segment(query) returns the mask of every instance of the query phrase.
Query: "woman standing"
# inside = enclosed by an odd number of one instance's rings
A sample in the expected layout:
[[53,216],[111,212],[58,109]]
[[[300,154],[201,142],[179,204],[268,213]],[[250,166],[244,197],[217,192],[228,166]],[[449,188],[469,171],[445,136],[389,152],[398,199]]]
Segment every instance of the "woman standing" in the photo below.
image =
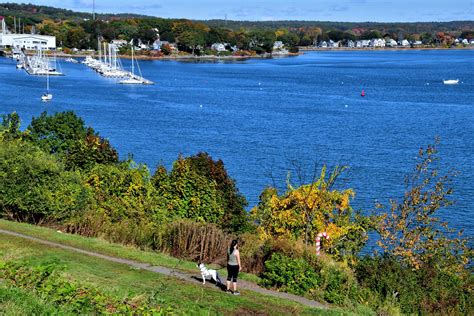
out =
[[[227,291],[225,292],[231,293],[235,295],[241,295],[237,290],[237,280],[238,274],[241,269],[240,255],[239,251],[237,247],[237,240],[233,240],[228,250],[227,257],[227,269],[228,273],[227,282]],[[231,280],[233,283],[233,291],[231,291],[230,286]]]

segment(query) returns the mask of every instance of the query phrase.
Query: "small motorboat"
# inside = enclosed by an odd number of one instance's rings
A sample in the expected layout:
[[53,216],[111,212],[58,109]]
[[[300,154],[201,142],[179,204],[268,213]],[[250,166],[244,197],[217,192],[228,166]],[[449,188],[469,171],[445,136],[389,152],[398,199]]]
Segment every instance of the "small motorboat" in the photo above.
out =
[[454,85],[459,83],[459,79],[451,79],[449,80],[443,80],[443,83],[446,85]]
[[365,92],[366,91],[362,90],[361,95],[361,97],[365,97]]

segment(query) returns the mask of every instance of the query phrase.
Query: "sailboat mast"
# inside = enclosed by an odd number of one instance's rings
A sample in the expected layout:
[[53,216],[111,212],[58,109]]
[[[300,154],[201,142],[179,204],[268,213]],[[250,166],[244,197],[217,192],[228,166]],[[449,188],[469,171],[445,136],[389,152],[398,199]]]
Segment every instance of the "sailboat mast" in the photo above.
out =
[[132,43],[131,53],[132,51],[132,76],[134,76],[134,47]]
[[97,57],[99,57],[99,61],[102,61],[101,46],[100,39],[99,37],[97,38],[98,44],[98,52],[99,56]]

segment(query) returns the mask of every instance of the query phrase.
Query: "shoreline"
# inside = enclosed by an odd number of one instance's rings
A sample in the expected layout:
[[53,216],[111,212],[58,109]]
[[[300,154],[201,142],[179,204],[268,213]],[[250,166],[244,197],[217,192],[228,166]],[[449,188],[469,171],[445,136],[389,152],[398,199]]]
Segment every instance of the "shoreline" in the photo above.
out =
[[[277,54],[269,54],[245,56],[230,55],[228,56],[204,55],[203,56],[183,55],[156,56],[142,55],[135,55],[134,58],[138,60],[147,60],[151,61],[155,60],[176,61],[242,61],[252,59],[261,59],[284,58],[295,57],[303,55],[307,52],[342,52],[365,51],[379,52],[388,51],[435,50],[474,50],[474,46],[469,46],[465,47],[384,47],[374,47],[352,48],[344,47],[330,48],[308,47],[299,47],[299,53]],[[96,52],[90,53],[69,54],[63,53],[47,53],[46,55],[50,57],[67,58],[85,58],[89,56],[98,57]],[[119,58],[126,59],[131,59],[131,55],[118,55]],[[27,52],[27,55],[31,55],[36,54],[33,52]]]
[[474,50],[474,46],[460,47],[428,47],[423,47],[368,47],[354,48],[344,47],[330,48],[308,47],[299,47],[300,52],[319,51],[399,51],[422,50]]
[[[302,53],[288,53],[290,54],[278,55],[273,55],[269,54],[250,56],[236,56],[232,55],[228,56],[202,55],[204,56],[183,55],[161,56],[134,55],[134,59],[141,60],[170,60],[181,61],[204,60],[213,60],[217,61],[222,60],[234,61],[253,59],[262,59],[281,58],[294,57],[304,54]],[[65,53],[53,54],[45,54],[50,57],[67,58],[85,58],[89,56],[94,57],[98,57],[97,53],[85,54],[63,54]],[[131,55],[118,55],[119,58],[124,59],[132,59]]]

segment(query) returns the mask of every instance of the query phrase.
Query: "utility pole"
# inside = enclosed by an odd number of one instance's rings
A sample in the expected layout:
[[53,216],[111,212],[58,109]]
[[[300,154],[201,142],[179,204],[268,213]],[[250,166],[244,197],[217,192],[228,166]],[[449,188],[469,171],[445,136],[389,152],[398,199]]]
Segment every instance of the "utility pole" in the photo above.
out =
[[93,0],[93,20],[95,20],[95,0]]

